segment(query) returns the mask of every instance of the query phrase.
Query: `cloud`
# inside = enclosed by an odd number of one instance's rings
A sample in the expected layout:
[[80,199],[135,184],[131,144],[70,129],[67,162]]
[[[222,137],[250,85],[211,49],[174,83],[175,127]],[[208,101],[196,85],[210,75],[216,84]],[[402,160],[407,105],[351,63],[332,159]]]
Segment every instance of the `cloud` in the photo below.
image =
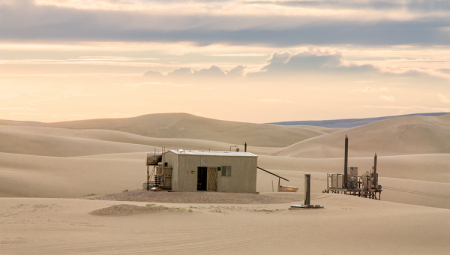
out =
[[336,68],[342,66],[341,55],[337,54],[318,55],[308,52],[293,54],[289,52],[274,52],[271,57],[267,60],[267,64],[261,68],[262,71],[279,72],[292,72],[305,71],[315,69],[327,69]]
[[[203,68],[197,71],[192,71],[191,67],[184,67],[176,69],[168,73],[166,77],[233,77],[253,77],[260,76],[258,77],[272,76],[276,77],[280,75],[304,75],[319,74],[328,76],[339,75],[356,78],[371,78],[376,79],[382,77],[388,78],[399,77],[410,77],[418,78],[423,77],[439,79],[445,78],[435,77],[427,73],[409,70],[401,72],[390,72],[368,64],[360,65],[346,63],[340,53],[315,50],[312,50],[296,53],[286,52],[273,52],[264,65],[260,67],[252,67],[252,69],[247,69],[244,65],[239,65],[231,69],[227,73],[217,66],[213,65],[208,68]],[[386,92],[390,90],[385,87],[379,88],[368,87],[351,90],[353,92]],[[162,74],[156,71],[148,71],[143,76],[161,76]]]
[[[450,45],[450,37],[445,29],[450,27],[450,9],[445,1],[408,1],[410,12],[400,9],[387,12],[377,11],[380,7],[373,12],[362,11],[359,1],[352,1],[354,5],[347,5],[350,11],[330,11],[330,5],[337,6],[346,2],[340,1],[334,5],[331,1],[303,1],[311,11],[293,7],[285,1],[283,8],[264,7],[262,3],[249,5],[242,1],[218,2],[212,8],[208,2],[198,1],[178,2],[174,4],[154,3],[141,10],[132,10],[122,9],[124,1],[108,1],[108,5],[121,7],[109,9],[78,9],[76,4],[64,6],[58,5],[58,1],[47,0],[48,5],[36,5],[34,1],[7,1],[3,0],[0,4],[0,40],[20,42],[192,42],[198,45],[223,44],[244,45],[256,44],[274,46],[292,46],[310,44],[320,45],[328,44],[375,45]],[[381,1],[370,1],[374,7]],[[417,10],[423,10],[426,14],[417,14]]]
[[438,94],[438,96],[439,100],[443,103],[450,103],[450,99],[446,97],[446,96],[442,94]]
[[450,4],[448,1],[436,0],[406,0],[402,1],[382,0],[367,0],[363,1],[359,0],[336,0],[332,1],[328,0],[316,0],[312,1],[310,0],[294,1],[248,1],[247,4],[274,5],[292,7],[328,8],[337,9],[344,9],[373,10],[409,10],[423,12],[428,12],[450,10]]
[[144,73],[144,76],[147,77],[161,77],[164,75],[160,72],[156,71],[146,71],[148,72]]
[[395,97],[393,96],[382,95],[381,94],[380,99],[387,101],[391,101],[391,102],[395,101]]
[[408,110],[414,113],[425,111],[432,112],[450,112],[450,108],[437,108],[421,106],[401,106],[395,105],[397,106],[391,105],[361,105],[360,107],[366,108],[381,109],[389,109],[404,110]]
[[187,67],[184,67],[176,69],[171,72],[170,72],[166,75],[171,76],[175,76],[173,77],[180,76],[191,75],[192,73],[191,68]]
[[295,74],[316,72],[341,73],[381,73],[380,70],[371,65],[352,65],[344,64],[341,53],[307,51],[294,54],[290,52],[274,52],[263,67],[258,71],[250,74],[252,75],[269,74],[275,74],[286,73]]
[[218,67],[214,65],[208,68],[203,68],[199,70],[194,72],[193,75],[200,76],[213,76],[218,77],[225,76],[225,73]]
[[221,54],[215,53],[211,53],[213,54],[207,54],[207,56],[224,57],[256,57],[267,56],[267,54],[248,53],[225,53]]
[[[184,67],[178,68],[172,71],[167,73],[167,77],[212,77],[221,78],[219,77],[243,76],[243,71],[244,73],[245,66],[239,65],[233,68],[227,72],[225,72],[217,66],[213,65],[208,68],[201,68],[200,70],[194,71],[189,67]],[[149,71],[143,74],[146,77],[163,77],[163,74],[157,71]]]
[[351,92],[358,92],[367,93],[382,92],[386,92],[390,90],[387,88],[382,88],[378,89],[371,87],[366,87],[364,88],[360,88],[355,90],[351,90]]
[[244,71],[246,67],[242,65],[239,65],[231,69],[227,72],[227,75],[232,76],[242,76],[244,75]]

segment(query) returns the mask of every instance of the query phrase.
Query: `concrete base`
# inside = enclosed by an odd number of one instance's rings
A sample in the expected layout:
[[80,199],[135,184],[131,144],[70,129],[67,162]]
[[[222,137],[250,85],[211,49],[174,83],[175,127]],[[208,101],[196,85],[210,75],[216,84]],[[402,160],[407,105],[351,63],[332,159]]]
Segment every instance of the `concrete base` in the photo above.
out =
[[324,208],[324,206],[318,205],[291,205],[291,208],[298,209],[317,209]]

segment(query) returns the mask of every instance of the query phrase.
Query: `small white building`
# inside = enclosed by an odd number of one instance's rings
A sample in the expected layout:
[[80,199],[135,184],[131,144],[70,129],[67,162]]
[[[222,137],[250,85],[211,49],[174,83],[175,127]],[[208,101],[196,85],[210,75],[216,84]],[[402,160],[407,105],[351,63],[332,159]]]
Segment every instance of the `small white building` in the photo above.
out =
[[248,152],[220,151],[171,150],[163,154],[162,160],[164,167],[171,170],[171,178],[166,180],[170,182],[172,191],[189,191],[187,192],[200,191],[236,192],[245,193],[256,193],[257,165],[257,156]]

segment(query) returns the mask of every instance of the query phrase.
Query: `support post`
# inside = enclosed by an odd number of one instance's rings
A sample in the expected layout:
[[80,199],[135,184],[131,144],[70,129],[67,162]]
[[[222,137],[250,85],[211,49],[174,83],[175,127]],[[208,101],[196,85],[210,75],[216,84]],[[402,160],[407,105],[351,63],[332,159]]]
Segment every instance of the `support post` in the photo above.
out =
[[280,183],[281,179],[280,177],[278,183],[278,187],[277,191],[280,192]]
[[304,184],[305,193],[304,206],[309,206],[310,204],[310,184],[311,178],[310,174],[305,174],[305,186]]
[[247,144],[246,142],[244,146],[245,150],[243,151],[247,152]]

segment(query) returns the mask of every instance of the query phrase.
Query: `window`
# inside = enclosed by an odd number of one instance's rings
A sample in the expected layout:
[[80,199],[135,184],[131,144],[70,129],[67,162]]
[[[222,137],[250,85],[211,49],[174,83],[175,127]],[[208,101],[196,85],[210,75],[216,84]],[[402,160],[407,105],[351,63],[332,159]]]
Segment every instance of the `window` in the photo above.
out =
[[223,166],[221,172],[222,170],[222,176],[226,176],[230,177],[231,175],[231,166]]

